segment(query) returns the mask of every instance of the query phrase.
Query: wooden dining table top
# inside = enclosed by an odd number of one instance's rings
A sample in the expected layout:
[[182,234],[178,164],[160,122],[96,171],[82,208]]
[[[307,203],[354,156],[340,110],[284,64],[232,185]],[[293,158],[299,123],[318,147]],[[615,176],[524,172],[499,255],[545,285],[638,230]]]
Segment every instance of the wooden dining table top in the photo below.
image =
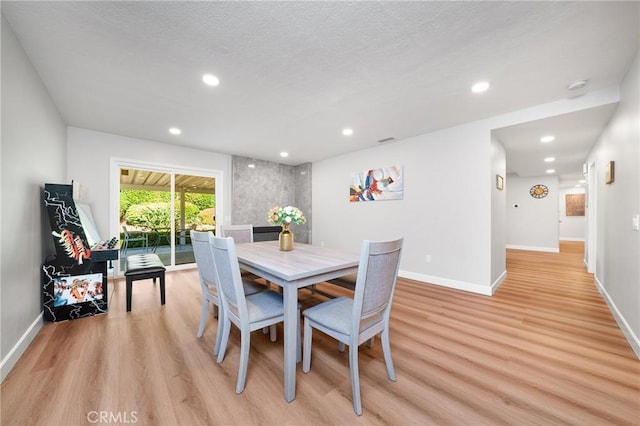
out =
[[304,286],[306,281],[310,280],[306,285],[315,279],[320,279],[325,274],[337,275],[343,270],[351,270],[359,264],[359,255],[331,248],[300,243],[295,243],[292,251],[280,251],[278,247],[278,241],[265,241],[259,242],[240,244],[236,245],[236,254],[242,267],[253,267],[287,282],[299,282]]

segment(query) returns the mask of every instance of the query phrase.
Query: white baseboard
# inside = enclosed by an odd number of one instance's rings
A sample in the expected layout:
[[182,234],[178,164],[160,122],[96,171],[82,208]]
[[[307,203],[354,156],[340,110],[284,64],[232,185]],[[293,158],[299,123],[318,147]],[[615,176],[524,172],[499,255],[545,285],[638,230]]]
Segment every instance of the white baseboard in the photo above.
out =
[[492,287],[478,284],[448,279],[444,278],[404,271],[399,271],[398,275],[401,277],[423,282],[436,285],[470,292],[490,296],[492,295]]
[[583,238],[576,238],[566,237],[562,237],[558,239],[561,241],[572,241],[583,242],[586,240]]
[[603,297],[619,327],[625,336],[636,356],[640,359],[640,340],[631,328],[624,317],[622,315],[604,287],[595,275],[594,277],[595,282],[600,293]]
[[0,382],[2,382],[9,373],[43,326],[43,313],[42,311],[35,320],[5,357],[2,360],[0,364]]
[[491,295],[495,294],[495,293],[504,280],[507,278],[507,271],[505,270],[496,280],[491,286]]
[[506,245],[507,250],[508,249],[522,250],[533,251],[550,252],[555,253],[559,253],[559,248],[549,247],[526,246],[516,245],[509,245],[510,244]]

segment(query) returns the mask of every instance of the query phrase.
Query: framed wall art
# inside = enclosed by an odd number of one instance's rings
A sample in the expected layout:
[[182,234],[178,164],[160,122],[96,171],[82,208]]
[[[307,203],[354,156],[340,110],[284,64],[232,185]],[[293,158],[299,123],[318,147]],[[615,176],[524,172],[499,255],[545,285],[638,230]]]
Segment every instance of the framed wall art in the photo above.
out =
[[614,161],[610,161],[606,164],[605,169],[605,182],[606,184],[610,184],[614,182],[615,180],[615,166]]
[[403,200],[403,171],[402,166],[391,166],[375,169],[371,169],[361,172],[354,172],[351,177],[351,183],[349,189],[349,198],[350,202],[374,201],[385,200]]
[[585,194],[566,194],[565,201],[566,199],[566,216],[585,216]]

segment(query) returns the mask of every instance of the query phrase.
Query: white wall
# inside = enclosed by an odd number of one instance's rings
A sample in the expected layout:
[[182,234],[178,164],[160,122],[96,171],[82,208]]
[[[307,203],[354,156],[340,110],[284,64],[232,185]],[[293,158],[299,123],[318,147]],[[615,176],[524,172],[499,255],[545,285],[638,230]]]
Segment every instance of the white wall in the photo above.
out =
[[585,187],[582,188],[561,188],[559,191],[559,218],[560,222],[559,235],[560,240],[573,241],[584,241],[586,228],[586,216],[566,216],[566,194],[585,194]]
[[[632,229],[632,217],[640,212],[640,68],[637,55],[621,86],[621,100],[616,112],[589,157],[588,163],[596,162],[596,213],[597,217],[596,254],[596,281],[618,323],[636,352],[640,356],[640,232]],[[615,161],[615,182],[609,185],[604,184],[604,168],[607,162],[611,160]]]
[[[507,248],[554,252],[559,252],[559,217],[558,213],[559,193],[558,180],[557,176],[544,176],[523,178],[510,174],[507,178],[508,187],[506,192],[507,214]],[[540,199],[530,196],[530,189],[537,184],[548,186],[548,195]]]
[[[490,232],[491,228],[490,205],[485,202],[490,199],[489,130],[473,124],[436,132],[319,162],[313,163],[313,243],[345,249],[357,253],[362,239],[382,240],[404,236],[405,240],[400,269],[403,276],[483,293],[490,294]],[[393,165],[402,166],[404,171],[404,200],[349,203],[349,184],[352,173]],[[426,263],[426,255],[431,255],[431,263]]]
[[[401,276],[490,296],[504,273],[504,246],[500,239],[506,232],[505,214],[500,212],[501,197],[508,197],[509,179],[505,177],[505,195],[494,194],[496,170],[503,170],[501,154],[491,150],[499,149],[491,140],[491,129],[499,128],[612,103],[619,100],[618,88],[612,87],[570,99],[565,99],[434,132],[313,163],[313,244],[320,244],[357,252],[362,239],[383,239],[405,236],[405,243],[400,269]],[[392,165],[404,165],[405,200],[356,203],[348,203],[348,189],[351,173]],[[555,218],[555,243],[543,241],[541,246],[557,250],[558,245],[557,190],[553,192]],[[431,255],[431,263],[426,262],[426,255]],[[550,185],[557,189],[557,182]]]
[[45,230],[49,230],[48,217],[42,205],[42,191],[45,183],[64,183],[66,168],[66,127],[47,91],[3,15],[0,29],[2,33],[1,46],[2,123],[1,168],[1,234],[0,263],[1,379],[5,378],[42,325],[41,304],[41,266],[46,255],[53,253],[53,239]]
[[[506,277],[506,257],[505,252],[507,239],[506,234],[506,193],[507,189],[506,174],[506,154],[503,145],[496,139],[492,137],[491,142],[491,174],[490,178],[491,192],[491,271],[492,294]],[[496,175],[503,177],[503,189],[499,190],[496,184]]]
[[118,209],[110,204],[110,166],[112,158],[181,167],[211,170],[223,172],[222,182],[223,194],[217,194],[216,203],[218,214],[223,214],[226,220],[231,217],[231,156],[150,141],[72,127],[68,128],[68,180],[79,181],[82,187],[83,201],[90,205],[99,232],[106,238],[119,235],[119,225],[117,215],[110,220],[109,212],[112,207]]

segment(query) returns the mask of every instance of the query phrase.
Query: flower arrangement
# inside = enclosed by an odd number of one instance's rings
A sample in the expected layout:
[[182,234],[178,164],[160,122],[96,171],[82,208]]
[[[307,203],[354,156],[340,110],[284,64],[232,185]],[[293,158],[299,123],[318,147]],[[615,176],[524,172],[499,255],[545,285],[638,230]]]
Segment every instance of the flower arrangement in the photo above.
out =
[[268,213],[268,220],[270,224],[277,225],[300,224],[306,223],[306,219],[301,211],[296,207],[290,206],[282,207],[278,206],[274,206]]

